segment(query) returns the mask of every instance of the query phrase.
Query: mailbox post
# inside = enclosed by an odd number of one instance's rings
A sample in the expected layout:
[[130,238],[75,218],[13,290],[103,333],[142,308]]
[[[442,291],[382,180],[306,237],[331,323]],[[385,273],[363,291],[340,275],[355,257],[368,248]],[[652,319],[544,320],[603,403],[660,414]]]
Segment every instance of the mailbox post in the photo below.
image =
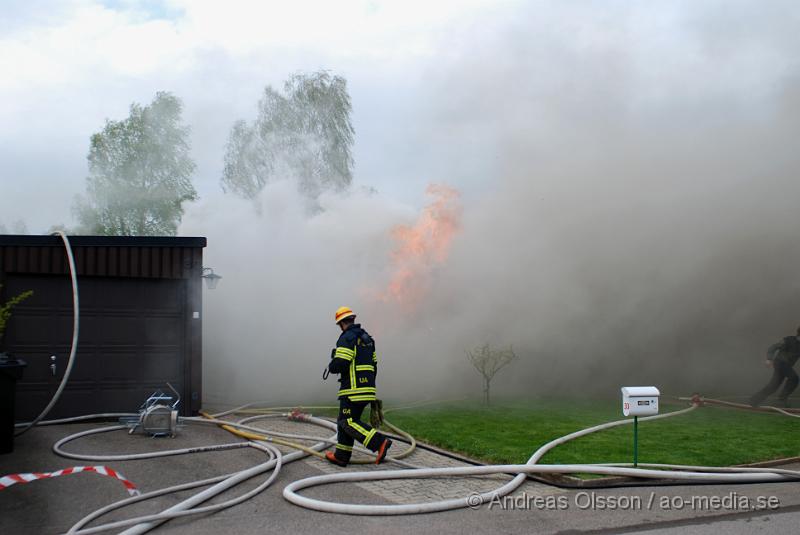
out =
[[623,410],[623,415],[626,416],[634,415],[634,458],[633,465],[637,468],[638,462],[638,416],[650,416],[658,414],[658,402],[660,394],[659,390],[653,386],[645,387],[621,387]]

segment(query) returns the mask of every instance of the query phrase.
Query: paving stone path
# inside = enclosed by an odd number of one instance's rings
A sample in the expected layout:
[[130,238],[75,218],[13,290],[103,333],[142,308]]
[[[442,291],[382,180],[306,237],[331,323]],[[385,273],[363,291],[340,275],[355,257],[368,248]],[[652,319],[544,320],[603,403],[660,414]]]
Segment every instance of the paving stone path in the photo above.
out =
[[[487,492],[499,487],[511,479],[509,475],[488,475],[486,476],[388,480],[354,483],[360,487],[394,504],[410,504],[465,497],[476,492]],[[333,435],[332,433],[318,426],[301,422],[289,421],[284,418],[271,418],[248,425],[283,433],[317,436]],[[421,467],[447,467],[468,466],[470,464],[418,447],[412,454],[402,460]],[[379,466],[352,464],[345,468],[335,466],[316,457],[311,457],[302,461],[325,473],[332,473],[397,469],[398,465],[394,463],[386,463]],[[566,490],[528,480],[519,487],[512,496],[524,493],[529,497],[562,494]],[[407,448],[407,444],[395,442],[390,452],[396,454]],[[366,458],[365,454],[355,453],[353,458]],[[278,446],[283,452],[291,452],[291,448]],[[308,445],[312,442],[302,441]]]

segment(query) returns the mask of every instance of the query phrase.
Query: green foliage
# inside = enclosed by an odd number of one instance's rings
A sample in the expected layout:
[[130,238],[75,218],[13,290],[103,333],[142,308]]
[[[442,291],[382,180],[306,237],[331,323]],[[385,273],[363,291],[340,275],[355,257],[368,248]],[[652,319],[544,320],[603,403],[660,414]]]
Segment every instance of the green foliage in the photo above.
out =
[[182,104],[178,98],[166,92],[158,92],[149,106],[131,105],[129,117],[121,121],[107,121],[103,130],[91,137],[88,159],[90,173],[87,179],[87,194],[76,201],[75,212],[81,225],[80,232],[104,235],[175,235],[183,213],[182,202],[196,200],[197,195],[190,179],[196,167],[190,156],[189,128],[181,123]]
[[1,222],[0,223],[0,234],[9,234],[7,233],[24,235],[29,233],[27,225],[24,220],[18,219],[12,223],[10,228]]
[[351,154],[354,132],[350,119],[351,103],[344,78],[321,71],[309,74],[295,74],[284,83],[284,95],[267,86],[259,103],[257,119],[251,124],[241,120],[234,124],[227,143],[222,181],[223,189],[249,199],[254,198],[269,181],[281,178],[297,179],[300,191],[311,199],[316,199],[321,192],[329,189],[340,190],[347,188],[352,180],[353,159]]
[[[566,434],[594,425],[623,418],[617,401],[599,402],[592,400],[553,400],[509,404],[487,408],[474,403],[446,404],[390,413],[390,421],[422,441],[493,463],[523,463],[543,444]],[[681,416],[639,424],[639,462],[715,466],[729,466],[800,455],[800,443],[796,440],[798,420],[777,414],[751,413],[734,409],[706,406]],[[556,447],[541,460],[545,464],[562,464],[632,462],[632,426],[622,426],[586,436]],[[686,406],[662,404],[662,413],[680,409]]]
[[[8,321],[12,314],[12,309],[19,304],[33,295],[32,289],[21,293],[5,302],[4,304],[0,304],[0,340],[2,340]],[[2,289],[2,285],[0,285],[0,289]]]

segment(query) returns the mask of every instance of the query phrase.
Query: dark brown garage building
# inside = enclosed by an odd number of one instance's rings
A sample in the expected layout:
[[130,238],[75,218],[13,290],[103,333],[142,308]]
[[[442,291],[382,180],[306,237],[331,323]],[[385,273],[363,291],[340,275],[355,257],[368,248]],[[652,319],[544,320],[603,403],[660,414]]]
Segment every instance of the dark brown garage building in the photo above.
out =
[[[47,419],[101,412],[134,412],[149,394],[170,382],[182,394],[181,414],[195,413],[201,408],[202,356],[201,351],[202,255],[207,239],[196,237],[118,237],[72,236],[70,240],[77,268],[80,302],[80,335],[75,364],[66,389]],[[23,378],[17,385],[16,420],[31,420],[45,407],[58,386],[67,365],[72,337],[72,293],[67,256],[61,239],[56,236],[32,236],[0,235],[0,303],[26,290],[34,290],[34,295],[15,308],[2,341],[2,349],[28,362]]]

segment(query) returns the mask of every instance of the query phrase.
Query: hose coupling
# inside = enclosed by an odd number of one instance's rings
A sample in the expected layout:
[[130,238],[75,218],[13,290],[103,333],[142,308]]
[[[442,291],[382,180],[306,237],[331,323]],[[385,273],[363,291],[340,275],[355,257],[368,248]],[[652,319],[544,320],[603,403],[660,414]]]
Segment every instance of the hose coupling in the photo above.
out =
[[303,413],[300,408],[295,408],[288,414],[287,419],[290,421],[306,422],[311,415],[306,413]]

